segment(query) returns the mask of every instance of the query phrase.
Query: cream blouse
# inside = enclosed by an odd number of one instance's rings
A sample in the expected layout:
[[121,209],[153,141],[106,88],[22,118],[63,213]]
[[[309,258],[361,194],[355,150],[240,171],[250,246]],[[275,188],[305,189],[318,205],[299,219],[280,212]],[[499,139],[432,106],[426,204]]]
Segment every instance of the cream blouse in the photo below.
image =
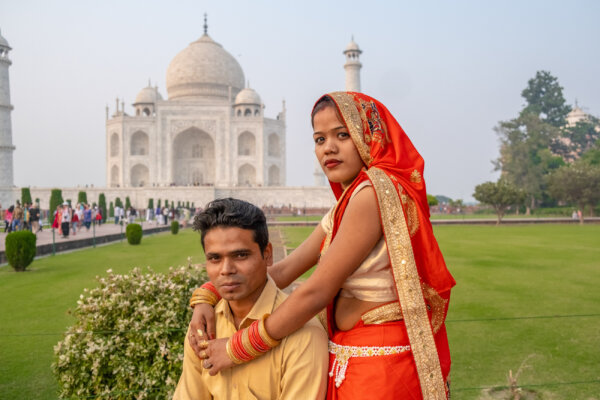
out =
[[[339,296],[351,298],[356,298],[363,301],[378,302],[384,302],[393,301],[398,299],[395,289],[395,283],[390,264],[386,243],[383,234],[371,252],[360,265],[346,280],[343,284]],[[335,206],[327,212],[321,221],[321,226],[327,235],[333,227],[333,212]],[[350,203],[355,195],[366,186],[371,186],[371,182],[367,180],[358,185],[351,196]]]

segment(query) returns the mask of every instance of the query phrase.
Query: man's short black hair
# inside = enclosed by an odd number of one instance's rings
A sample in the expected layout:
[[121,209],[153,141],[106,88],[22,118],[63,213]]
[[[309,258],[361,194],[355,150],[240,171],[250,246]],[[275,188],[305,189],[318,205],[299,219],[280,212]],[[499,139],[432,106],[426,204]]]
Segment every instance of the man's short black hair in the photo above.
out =
[[204,249],[204,239],[207,232],[216,227],[235,227],[253,231],[253,239],[257,243],[262,255],[269,241],[268,230],[265,216],[261,209],[250,203],[242,200],[231,198],[225,198],[223,199],[217,199],[209,203],[206,208],[195,216],[193,226],[193,230],[201,232],[201,242]]

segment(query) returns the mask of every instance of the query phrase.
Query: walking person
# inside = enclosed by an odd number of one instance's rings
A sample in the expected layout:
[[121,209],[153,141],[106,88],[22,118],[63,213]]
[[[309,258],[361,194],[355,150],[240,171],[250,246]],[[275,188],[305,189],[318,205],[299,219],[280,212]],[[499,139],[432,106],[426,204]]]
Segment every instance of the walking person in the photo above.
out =
[[20,229],[23,217],[24,214],[19,201],[17,199],[16,205],[12,214],[11,232],[12,231],[17,231]]
[[69,206],[70,205],[66,202],[63,203],[61,218],[61,227],[62,237],[64,238],[68,238],[69,236],[71,218],[71,214]]
[[6,233],[10,233],[12,230],[12,217],[14,209],[14,205],[10,205],[8,209],[5,210],[4,217],[5,226],[4,231]]
[[72,224],[73,236],[76,236],[76,233],[79,221],[80,221],[79,216],[77,211],[79,208],[79,204],[78,204],[72,213],[72,217],[71,220]]
[[83,222],[86,228],[86,231],[89,231],[92,221],[92,211],[89,204],[85,204],[84,212],[83,213],[84,217]]
[[40,224],[40,214],[39,203],[36,202],[30,209],[30,216],[32,232],[37,234],[41,229]]

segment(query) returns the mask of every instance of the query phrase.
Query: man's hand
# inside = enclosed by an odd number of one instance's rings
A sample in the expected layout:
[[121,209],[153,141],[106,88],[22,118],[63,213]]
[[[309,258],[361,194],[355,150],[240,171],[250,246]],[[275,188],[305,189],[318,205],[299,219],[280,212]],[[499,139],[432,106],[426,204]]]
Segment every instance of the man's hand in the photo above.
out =
[[198,304],[194,306],[193,315],[190,324],[189,337],[189,341],[194,351],[199,358],[203,358],[202,353],[206,346],[206,341],[209,339],[214,339],[216,335],[215,322],[214,308],[208,304]]
[[227,338],[218,339],[209,341],[207,349],[205,351],[207,357],[203,360],[203,367],[209,371],[209,375],[213,376],[222,370],[228,368],[235,366],[234,362],[229,357],[226,350]]

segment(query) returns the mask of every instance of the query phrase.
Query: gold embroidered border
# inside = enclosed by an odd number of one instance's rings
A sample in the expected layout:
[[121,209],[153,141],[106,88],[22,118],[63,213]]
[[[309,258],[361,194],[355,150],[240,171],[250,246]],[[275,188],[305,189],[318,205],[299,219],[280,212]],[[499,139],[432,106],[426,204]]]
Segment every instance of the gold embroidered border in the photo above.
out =
[[370,150],[369,146],[365,142],[363,133],[362,122],[359,112],[354,103],[354,98],[349,94],[345,92],[334,92],[327,94],[333,99],[337,105],[342,117],[344,120],[351,136],[365,165],[369,166],[371,161]]
[[371,168],[367,172],[375,190],[381,214],[383,229],[401,307],[420,382],[423,398],[439,400],[446,398],[444,381],[431,326],[429,320],[412,248],[410,236],[400,200],[392,181],[383,171],[376,168]]
[[445,306],[448,300],[445,299],[440,296],[435,289],[424,282],[423,281],[421,285],[423,291],[424,297],[429,306],[432,313],[432,317],[431,321],[433,332],[434,334],[438,332],[444,321]]
[[398,321],[403,319],[402,311],[398,302],[392,302],[394,303],[385,304],[381,306],[377,307],[362,314],[361,318],[364,324],[380,324],[393,321]]

